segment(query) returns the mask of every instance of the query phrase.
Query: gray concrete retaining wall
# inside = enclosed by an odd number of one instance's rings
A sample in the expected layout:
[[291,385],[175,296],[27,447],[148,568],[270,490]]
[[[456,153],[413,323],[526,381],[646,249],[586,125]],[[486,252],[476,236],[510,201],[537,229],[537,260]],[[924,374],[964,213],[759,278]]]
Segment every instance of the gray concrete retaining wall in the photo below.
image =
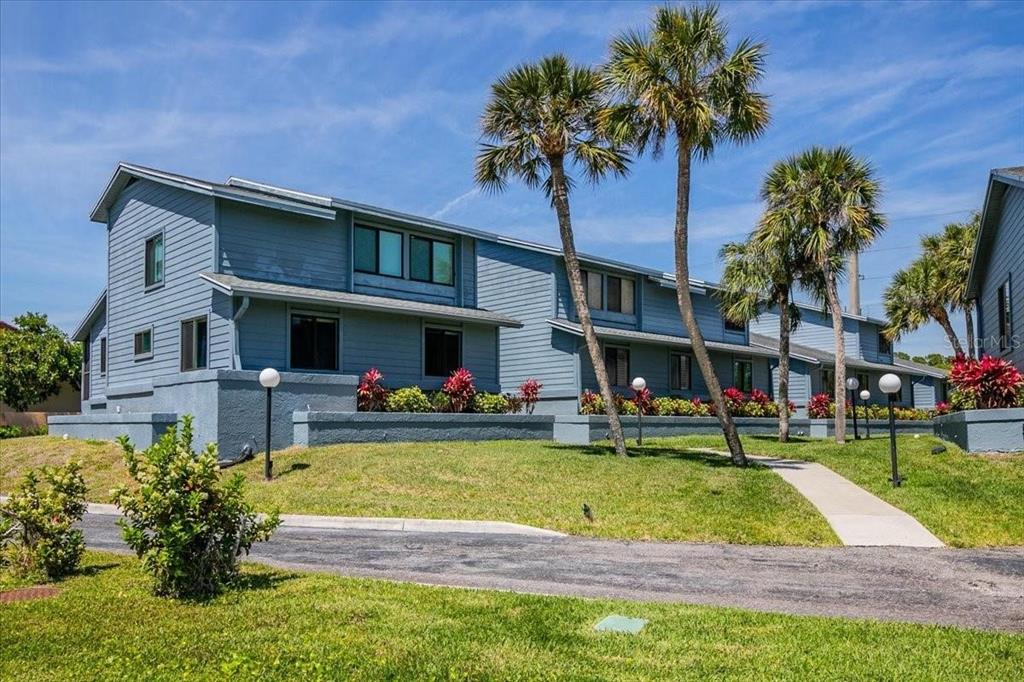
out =
[[480,441],[491,440],[551,440],[556,417],[551,415],[464,414],[352,412],[295,412],[293,416],[293,440],[296,445],[319,445],[347,442]]
[[104,440],[113,440],[122,435],[127,435],[136,448],[147,448],[164,434],[168,428],[177,422],[179,416],[174,413],[129,413],[127,414],[101,414],[55,415],[48,418],[49,434],[56,436],[67,435],[74,438]]
[[933,421],[935,435],[945,440],[953,442],[968,452],[1015,452],[1024,451],[1024,408],[975,410],[936,416]]
[[[932,420],[895,420],[895,429],[898,434],[931,434],[933,430]],[[802,422],[808,424],[806,435],[815,438],[826,438],[834,436],[834,419],[809,419]],[[858,419],[858,432],[863,438],[870,431],[871,436],[887,435],[889,427],[888,420],[870,420],[870,430],[867,428],[864,420]],[[846,422],[846,437],[851,440],[855,433],[852,419]]]

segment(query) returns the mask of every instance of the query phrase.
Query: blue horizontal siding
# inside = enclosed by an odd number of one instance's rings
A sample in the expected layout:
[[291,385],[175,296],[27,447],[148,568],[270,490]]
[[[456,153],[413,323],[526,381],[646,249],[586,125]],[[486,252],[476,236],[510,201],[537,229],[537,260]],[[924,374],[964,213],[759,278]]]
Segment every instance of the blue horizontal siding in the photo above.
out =
[[[1008,187],[1001,200],[1001,216],[987,260],[981,268],[979,291],[979,342],[984,353],[1009,360],[1019,368],[1024,368],[1024,188]],[[1006,351],[999,348],[998,305],[998,288],[1010,278],[1011,298],[1011,334],[1015,340]]]

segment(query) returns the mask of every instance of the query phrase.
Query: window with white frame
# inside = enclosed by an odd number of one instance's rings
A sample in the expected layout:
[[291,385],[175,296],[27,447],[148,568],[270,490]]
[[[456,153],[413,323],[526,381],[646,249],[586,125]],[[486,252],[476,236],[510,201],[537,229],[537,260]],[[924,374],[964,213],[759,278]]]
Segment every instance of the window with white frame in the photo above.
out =
[[164,235],[161,233],[152,236],[145,241],[145,286],[148,288],[162,284],[164,280]]
[[134,359],[139,360],[147,359],[153,357],[153,332],[152,327],[134,332],[133,339],[133,349]]

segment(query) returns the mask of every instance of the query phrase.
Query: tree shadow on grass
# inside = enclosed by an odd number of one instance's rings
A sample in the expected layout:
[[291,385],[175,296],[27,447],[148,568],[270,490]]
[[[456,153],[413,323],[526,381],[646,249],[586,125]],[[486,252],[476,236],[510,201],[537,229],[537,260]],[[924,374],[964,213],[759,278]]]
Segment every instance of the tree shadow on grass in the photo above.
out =
[[[757,435],[747,435],[743,436],[745,439],[778,443],[781,445],[785,445],[785,443],[779,443],[777,435],[763,434]],[[815,440],[807,437],[790,435],[787,443],[809,443]]]
[[[661,446],[627,447],[629,459],[652,458],[661,458],[685,460],[699,463],[714,467],[726,467],[733,466],[727,456],[723,456],[699,450],[684,448]],[[616,456],[613,446],[596,444],[581,446],[552,444],[545,447],[558,451],[567,451],[578,452],[590,456]]]

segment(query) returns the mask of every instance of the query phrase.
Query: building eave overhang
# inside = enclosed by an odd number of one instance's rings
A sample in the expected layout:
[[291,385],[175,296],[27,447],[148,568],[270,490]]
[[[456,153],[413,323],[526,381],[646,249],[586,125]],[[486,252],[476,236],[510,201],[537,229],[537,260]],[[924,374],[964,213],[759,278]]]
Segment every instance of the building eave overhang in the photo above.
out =
[[105,310],[107,292],[105,288],[90,307],[84,317],[75,328],[70,337],[74,341],[87,341],[89,332],[93,324],[101,312]]

